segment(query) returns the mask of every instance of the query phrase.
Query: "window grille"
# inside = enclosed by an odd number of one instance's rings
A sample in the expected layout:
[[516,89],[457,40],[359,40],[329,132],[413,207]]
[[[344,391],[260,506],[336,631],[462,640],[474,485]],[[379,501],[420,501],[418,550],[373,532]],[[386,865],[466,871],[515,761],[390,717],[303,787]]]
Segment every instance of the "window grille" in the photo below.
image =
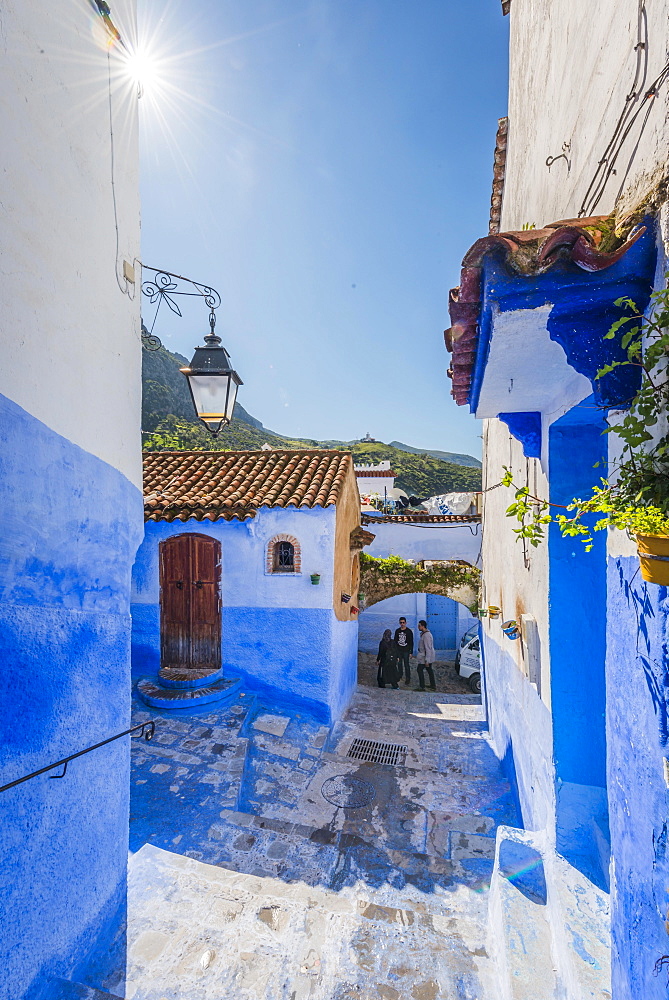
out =
[[274,555],[274,570],[280,572],[293,572],[295,569],[295,556],[294,547],[292,543],[285,541],[280,541],[275,544]]

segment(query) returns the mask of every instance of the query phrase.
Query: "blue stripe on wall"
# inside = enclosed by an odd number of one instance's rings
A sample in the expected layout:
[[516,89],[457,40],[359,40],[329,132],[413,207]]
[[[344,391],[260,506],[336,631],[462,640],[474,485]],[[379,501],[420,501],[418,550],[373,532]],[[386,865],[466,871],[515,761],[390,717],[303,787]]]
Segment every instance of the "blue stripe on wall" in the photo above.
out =
[[667,993],[666,976],[654,974],[655,962],[668,951],[666,921],[669,908],[669,823],[663,758],[668,756],[669,664],[666,651],[669,620],[669,589],[642,581],[637,556],[610,558],[608,564],[607,735],[608,753],[608,783],[612,854],[615,859],[611,881],[612,993],[614,997],[638,997],[647,1000],[665,1000]]
[[[3,740],[0,785],[127,728],[129,716],[130,570],[142,532],[142,494],[121,473],[59,436],[8,399],[0,396],[0,659],[0,730]],[[123,740],[70,764],[65,779],[51,780],[45,774],[0,796],[0,844],[4,858],[1,894],[9,913],[3,922],[0,997],[18,1000],[37,987],[46,974],[86,977],[86,962],[96,941],[103,956],[113,962],[112,940],[120,938],[124,913],[128,823],[129,745]]]

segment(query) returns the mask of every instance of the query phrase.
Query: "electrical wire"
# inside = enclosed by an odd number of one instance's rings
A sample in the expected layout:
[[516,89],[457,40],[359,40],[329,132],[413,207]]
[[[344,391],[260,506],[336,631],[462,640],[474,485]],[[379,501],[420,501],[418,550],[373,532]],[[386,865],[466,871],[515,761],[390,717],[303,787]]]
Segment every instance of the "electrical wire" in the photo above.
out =
[[112,199],[114,219],[116,251],[114,268],[117,284],[122,293],[134,300],[136,292],[134,286],[132,296],[129,290],[129,281],[123,276],[123,283],[119,276],[120,238],[117,202],[115,184],[115,142],[114,137],[110,53],[108,48],[107,53],[108,83],[108,97],[110,140],[110,164]]

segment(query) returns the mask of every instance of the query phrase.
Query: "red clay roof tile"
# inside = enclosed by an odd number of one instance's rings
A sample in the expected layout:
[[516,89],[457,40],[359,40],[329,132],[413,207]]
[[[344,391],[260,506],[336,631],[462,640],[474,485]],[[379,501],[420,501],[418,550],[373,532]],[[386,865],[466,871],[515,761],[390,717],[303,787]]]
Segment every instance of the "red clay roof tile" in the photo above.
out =
[[200,452],[148,452],[144,454],[144,485],[145,519],[157,521],[189,520],[243,519],[254,517],[258,507],[317,506],[331,506],[337,503],[346,476],[352,469],[351,453],[339,451],[272,451],[253,452]]

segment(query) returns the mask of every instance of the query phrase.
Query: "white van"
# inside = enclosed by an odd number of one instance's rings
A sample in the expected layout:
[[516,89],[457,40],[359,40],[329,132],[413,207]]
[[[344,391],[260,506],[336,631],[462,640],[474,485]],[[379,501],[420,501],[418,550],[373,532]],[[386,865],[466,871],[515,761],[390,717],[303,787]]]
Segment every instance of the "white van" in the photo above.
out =
[[480,638],[477,636],[469,640],[465,646],[461,648],[458,666],[458,672],[460,677],[467,680],[472,691],[477,694],[481,694]]

